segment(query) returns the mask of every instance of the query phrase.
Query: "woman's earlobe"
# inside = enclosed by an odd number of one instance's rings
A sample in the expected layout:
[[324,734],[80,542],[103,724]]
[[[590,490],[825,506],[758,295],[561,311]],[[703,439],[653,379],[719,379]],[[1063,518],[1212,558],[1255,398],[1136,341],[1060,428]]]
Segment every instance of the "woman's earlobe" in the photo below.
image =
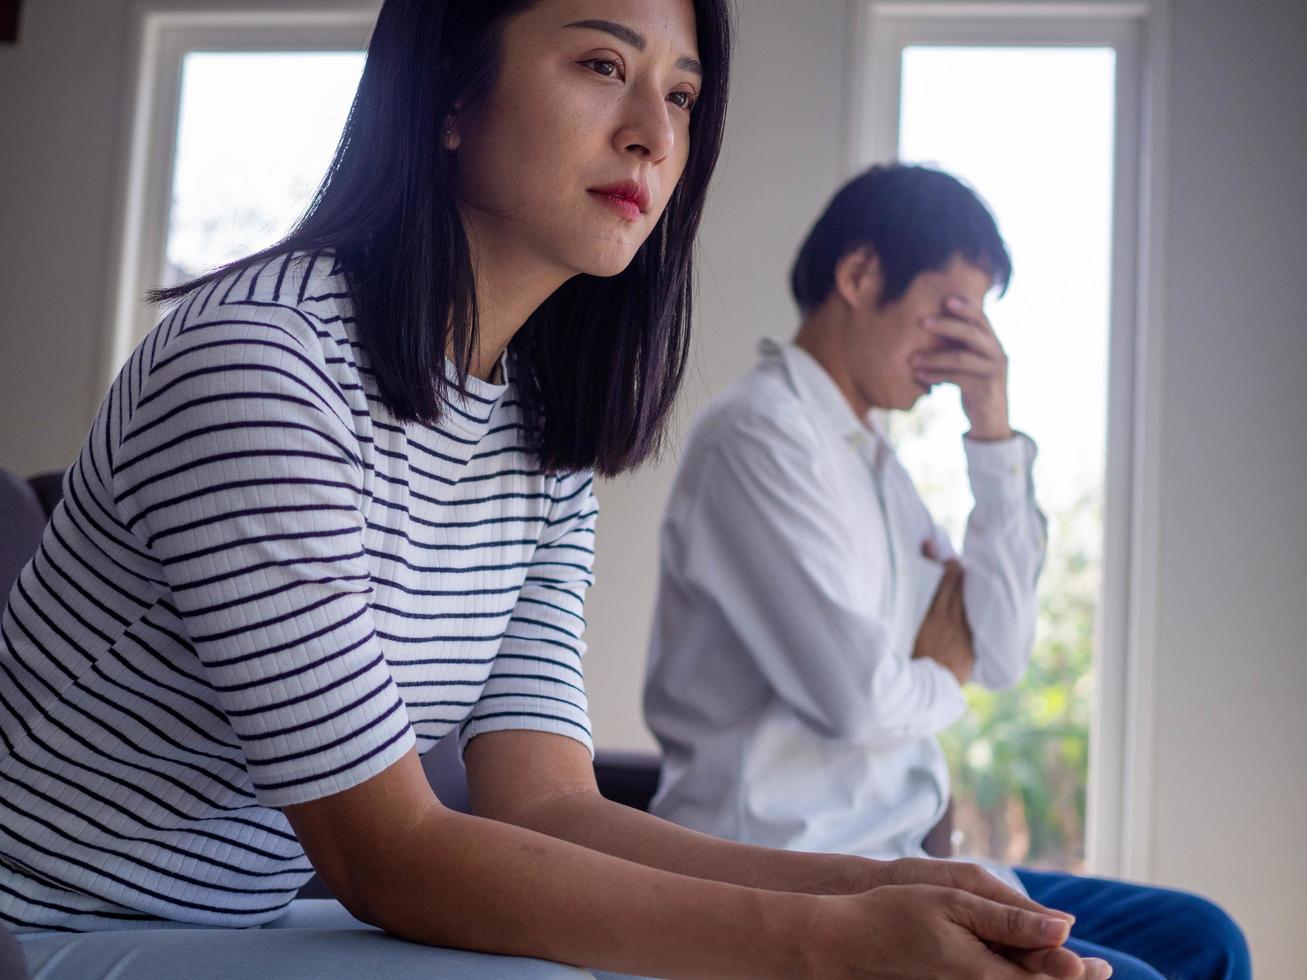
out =
[[442,144],[445,150],[450,151],[456,151],[461,144],[461,136],[458,131],[455,115],[452,115],[446,118],[443,129]]
[[461,100],[454,103],[450,111],[443,121],[442,134],[442,144],[445,150],[452,151],[458,150],[461,144],[460,115],[462,105]]

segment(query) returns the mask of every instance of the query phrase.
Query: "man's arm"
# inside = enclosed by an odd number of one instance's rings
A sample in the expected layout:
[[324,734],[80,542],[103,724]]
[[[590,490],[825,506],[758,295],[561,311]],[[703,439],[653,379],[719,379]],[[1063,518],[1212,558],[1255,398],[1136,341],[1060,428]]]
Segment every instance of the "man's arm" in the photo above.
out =
[[964,439],[975,506],[969,520],[963,552],[966,575],[962,587],[976,658],[974,680],[994,690],[1014,685],[1024,673],[1031,651],[1038,612],[1036,586],[1046,547],[1046,522],[1034,499],[1031,471],[1036,450],[1031,439],[1010,429],[1008,414],[1006,356],[984,311],[958,297],[951,297],[940,315],[926,319],[922,326],[949,342],[951,348],[917,356],[917,378],[924,383],[952,383],[959,387],[971,430]]

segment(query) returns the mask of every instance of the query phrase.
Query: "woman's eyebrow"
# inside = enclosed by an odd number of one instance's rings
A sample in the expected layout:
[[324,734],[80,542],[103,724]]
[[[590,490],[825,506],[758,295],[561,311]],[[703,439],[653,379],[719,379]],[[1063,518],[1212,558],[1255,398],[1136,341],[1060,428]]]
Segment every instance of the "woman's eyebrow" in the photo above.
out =
[[[640,52],[645,52],[648,43],[643,35],[626,25],[601,19],[591,19],[570,23],[564,26],[571,28],[595,30],[607,33],[629,44]],[[676,67],[702,76],[704,73],[702,64],[698,60],[688,57],[681,57],[676,63]]]

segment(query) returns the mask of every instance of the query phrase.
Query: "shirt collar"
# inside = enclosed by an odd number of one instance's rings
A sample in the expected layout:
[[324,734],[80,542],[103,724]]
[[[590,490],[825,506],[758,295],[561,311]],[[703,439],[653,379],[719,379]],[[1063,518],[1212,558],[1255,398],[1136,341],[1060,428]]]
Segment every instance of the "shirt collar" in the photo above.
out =
[[764,339],[759,346],[759,352],[765,362],[773,362],[780,366],[793,389],[814,419],[829,431],[855,444],[870,435],[886,444],[886,413],[874,409],[865,419],[860,419],[825,369],[806,351],[792,343],[780,343],[771,339]]

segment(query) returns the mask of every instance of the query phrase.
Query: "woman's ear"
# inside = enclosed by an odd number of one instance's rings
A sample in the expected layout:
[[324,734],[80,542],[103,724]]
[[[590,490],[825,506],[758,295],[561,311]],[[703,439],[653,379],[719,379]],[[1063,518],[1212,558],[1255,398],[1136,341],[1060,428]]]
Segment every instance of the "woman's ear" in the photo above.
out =
[[461,103],[455,103],[454,107],[444,120],[442,128],[442,145],[446,151],[455,151],[461,146],[461,125],[460,121]]
[[853,310],[868,309],[877,302],[882,288],[882,275],[876,251],[869,245],[860,245],[847,252],[837,263],[835,269],[835,291],[843,302]]

